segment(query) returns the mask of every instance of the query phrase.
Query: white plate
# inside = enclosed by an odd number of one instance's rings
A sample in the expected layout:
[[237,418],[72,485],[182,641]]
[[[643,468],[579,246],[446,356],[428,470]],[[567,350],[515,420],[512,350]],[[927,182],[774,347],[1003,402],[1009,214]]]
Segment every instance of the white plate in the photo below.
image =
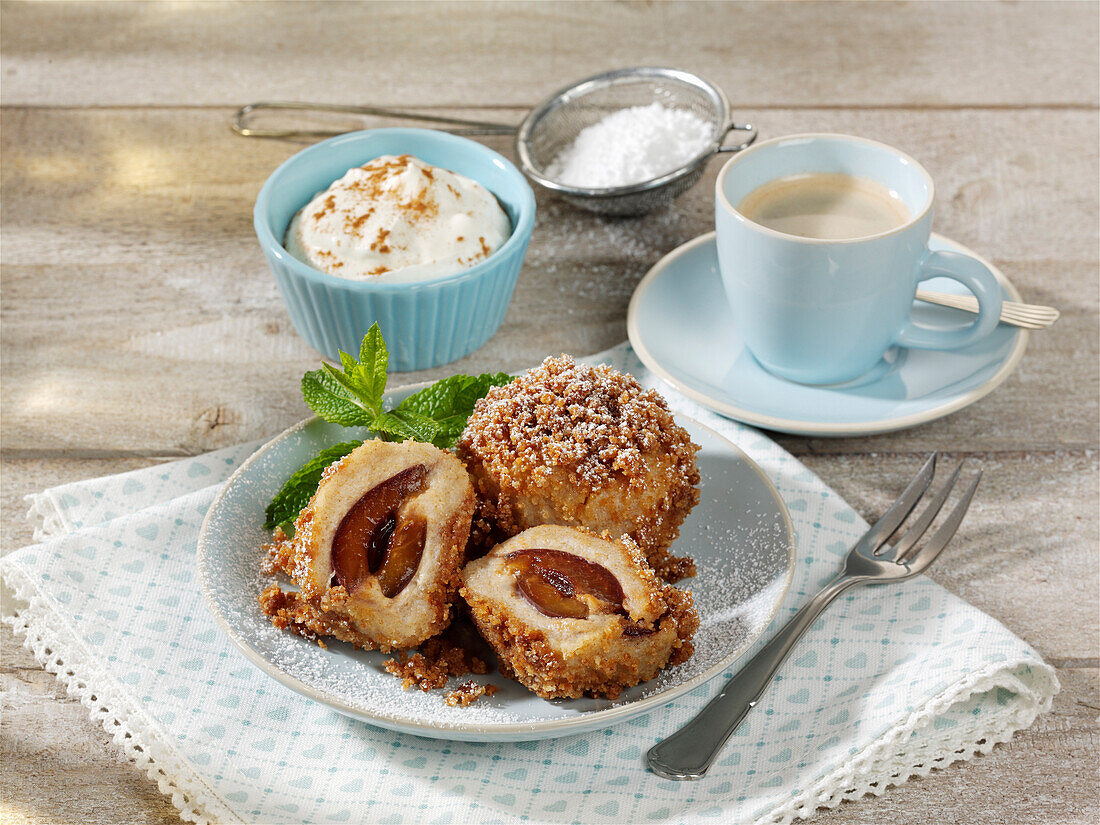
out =
[[262,526],[266,504],[290,474],[323,447],[357,436],[345,429],[313,418],[294,426],[257,451],[230,478],[209,509],[199,537],[197,556],[200,589],[219,626],[260,670],[299,693],[347,715],[384,728],[428,737],[472,741],[515,741],[555,737],[598,729],[626,720],[663,705],[727,669],[768,627],[789,585],[794,563],[794,533],[788,512],[772,482],[736,446],[691,419],[678,419],[701,449],[699,456],[702,485],[702,500],[685,523],[674,551],[694,557],[700,574],[684,583],[693,593],[702,624],[696,636],[696,653],[687,663],[663,672],[657,679],[626,691],[616,701],[589,699],[546,701],[496,672],[477,679],[498,686],[500,692],[464,709],[445,706],[442,692],[403,691],[399,680],[383,670],[385,655],[333,641],[326,650],[295,635],[275,629],[261,611],[256,597],[272,580],[260,574],[261,544],[270,538]]
[[[729,309],[718,269],[714,232],[685,243],[655,264],[637,286],[628,310],[628,336],[641,362],[683,393],[724,416],[771,430],[810,436],[868,435],[902,429],[937,419],[978,401],[1005,380],[1021,359],[1028,340],[1028,331],[1002,324],[987,337],[968,347],[950,351],[892,348],[872,372],[848,383],[825,386],[800,385],[768,373],[744,346]],[[914,316],[927,326],[955,328],[973,320],[972,314],[914,301]],[[929,248],[962,252],[982,260],[1000,281],[1004,300],[1021,301],[1016,289],[996,267],[960,244],[933,233]],[[922,283],[927,290],[965,294],[965,287],[950,278],[934,278]]]

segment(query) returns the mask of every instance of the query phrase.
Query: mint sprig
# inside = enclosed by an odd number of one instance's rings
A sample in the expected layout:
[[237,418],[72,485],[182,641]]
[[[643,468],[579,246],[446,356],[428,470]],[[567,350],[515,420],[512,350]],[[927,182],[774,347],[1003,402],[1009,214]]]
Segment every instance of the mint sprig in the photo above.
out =
[[362,340],[359,361],[341,350],[340,355],[342,371],[330,364],[322,364],[321,369],[304,373],[301,384],[303,398],[313,411],[324,420],[347,427],[360,426],[371,427],[382,414],[382,397],[386,386],[388,351],[377,323],[374,323]]
[[[390,411],[383,408],[383,398],[387,381],[388,350],[379,327],[374,323],[362,340],[358,359],[340,351],[340,368],[324,362],[319,370],[305,372],[301,382],[301,391],[306,404],[323,420],[346,427],[366,427],[382,439],[390,441],[418,440],[443,448],[453,447],[464,428],[476,402],[493,387],[508,383],[512,377],[505,373],[489,373],[476,376],[456,375],[443,379],[411,395]],[[360,445],[362,441],[349,441],[324,449],[289,478],[267,507],[265,526],[268,530],[280,525],[287,529],[315,492],[325,468]]]

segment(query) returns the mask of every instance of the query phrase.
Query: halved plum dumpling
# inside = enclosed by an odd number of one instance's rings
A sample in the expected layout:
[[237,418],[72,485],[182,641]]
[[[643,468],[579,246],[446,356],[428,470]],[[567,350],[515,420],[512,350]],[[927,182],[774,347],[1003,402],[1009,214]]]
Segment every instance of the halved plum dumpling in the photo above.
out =
[[586,694],[614,698],[625,688],[650,680],[664,667],[685,661],[693,651],[690,641],[699,625],[690,594],[661,581],[649,566],[641,549],[626,535],[614,541],[577,528],[547,525],[528,529],[493,548],[486,556],[468,563],[463,572],[462,594],[480,631],[498,654],[502,670],[544,698],[575,698]]
[[324,472],[317,493],[296,520],[291,574],[312,606],[338,620],[333,633],[316,632],[385,651],[415,646],[443,630],[449,624],[475,502],[473,488],[463,465],[452,454],[428,444],[411,441],[396,443],[375,440],[366,442]]

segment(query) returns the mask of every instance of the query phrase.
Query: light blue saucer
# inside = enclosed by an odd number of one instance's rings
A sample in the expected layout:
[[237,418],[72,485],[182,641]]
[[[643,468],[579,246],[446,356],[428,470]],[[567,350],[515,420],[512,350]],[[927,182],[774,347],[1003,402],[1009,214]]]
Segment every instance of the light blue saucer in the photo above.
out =
[[[636,289],[628,309],[628,336],[635,351],[645,365],[684,394],[727,417],[770,430],[810,436],[867,435],[903,429],[943,417],[986,396],[1010,374],[1022,357],[1029,336],[1025,330],[1001,324],[991,335],[970,347],[951,351],[891,349],[873,371],[849,383],[825,386],[800,385],[767,373],[744,346],[730,313],[719,275],[714,232],[684,243],[653,266]],[[971,322],[972,314],[915,301],[914,317],[924,324],[953,329]],[[960,244],[933,233],[929,248],[962,252],[982,260],[999,279],[1005,300],[1021,301],[1018,291],[996,267]],[[951,279],[935,278],[921,285],[932,291],[966,293],[963,287]]]

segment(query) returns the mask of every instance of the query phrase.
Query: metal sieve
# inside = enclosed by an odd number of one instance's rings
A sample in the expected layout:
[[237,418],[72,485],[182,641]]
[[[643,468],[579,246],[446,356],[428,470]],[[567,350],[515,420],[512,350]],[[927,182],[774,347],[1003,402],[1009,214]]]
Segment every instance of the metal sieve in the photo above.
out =
[[[588,78],[559,91],[534,108],[519,127],[516,137],[516,150],[521,168],[528,177],[577,206],[604,214],[633,215],[648,212],[665,205],[698,181],[709,158],[716,153],[740,151],[750,145],[758,134],[751,125],[731,123],[729,102],[721,90],[694,74],[669,68],[641,67],[613,71]],[[556,156],[573,143],[580,131],[618,109],[659,103],[669,108],[688,110],[712,125],[711,144],[680,167],[653,179],[625,186],[597,189],[568,186],[554,180],[545,172]],[[730,131],[748,132],[745,142],[736,146],[724,146],[723,141]]]
[[[755,141],[758,132],[750,125],[731,122],[729,101],[720,89],[694,74],[681,70],[656,67],[634,67],[592,76],[563,88],[535,107],[518,127],[505,124],[439,116],[384,108],[300,103],[254,103],[241,108],[232,119],[232,130],[245,137],[323,137],[343,133],[339,131],[288,129],[256,129],[246,125],[253,112],[272,109],[330,112],[388,117],[445,125],[454,133],[464,135],[515,134],[515,148],[520,167],[531,180],[580,208],[608,215],[639,215],[663,206],[698,182],[707,161],[716,153],[740,151]],[[556,156],[571,145],[581,131],[614,111],[654,103],[689,111],[712,125],[712,141],[702,152],[679,167],[653,179],[624,186],[594,189],[568,186],[550,178],[546,171]],[[733,147],[722,144],[730,131],[747,132],[745,141]]]

